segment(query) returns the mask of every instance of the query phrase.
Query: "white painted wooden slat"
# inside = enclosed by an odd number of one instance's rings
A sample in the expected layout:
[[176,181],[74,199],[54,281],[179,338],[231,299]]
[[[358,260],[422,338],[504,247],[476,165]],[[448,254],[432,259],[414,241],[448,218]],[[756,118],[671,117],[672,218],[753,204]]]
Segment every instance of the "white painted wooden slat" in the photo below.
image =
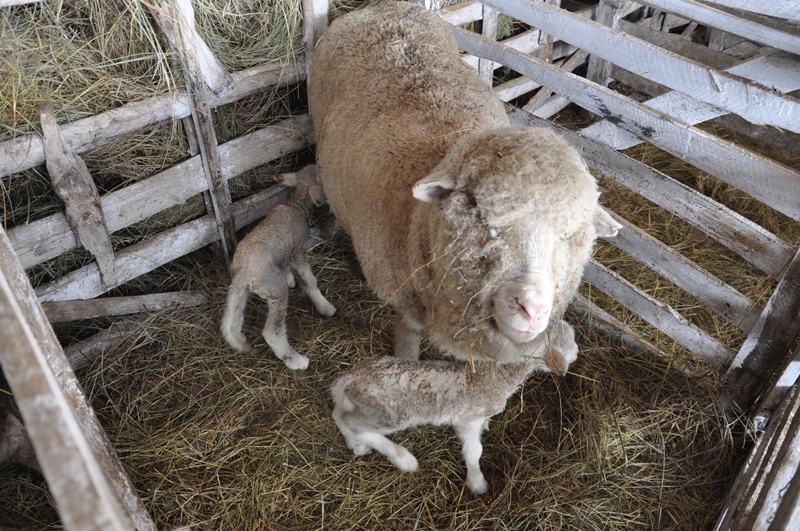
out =
[[[638,0],[639,3],[681,15],[706,25],[761,43],[796,54],[800,54],[800,36],[784,31],[779,30],[741,18],[710,6],[691,0]],[[779,4],[784,0],[776,0],[774,4]]]
[[627,281],[598,263],[591,261],[584,270],[584,279],[604,293],[610,296],[650,324],[660,330],[677,343],[694,353],[714,367],[722,368],[734,357],[734,352],[709,335],[693,325],[671,307],[647,295]]
[[687,94],[705,103],[727,109],[757,124],[767,123],[800,133],[800,101],[790,97],[777,94],[759,85],[705,66],[653,45],[647,42],[544,3],[525,0],[486,0],[488,4],[496,7],[506,13],[557,37],[643,77]]
[[678,216],[688,221],[694,226],[773,278],[778,279],[794,255],[796,248],[744,217],[691,188],[650,167],[614,150],[607,146],[533,116],[517,108],[506,106],[512,123],[552,129],[564,137],[579,150],[589,166]]
[[[66,145],[78,154],[116,142],[138,133],[150,130],[163,123],[188,117],[191,113],[189,96],[182,90],[174,94],[159,96],[136,102],[90,117],[63,124],[61,128]],[[270,88],[276,88],[296,83],[305,78],[305,61],[299,56],[295,62],[274,62],[233,73],[233,85],[223,94],[210,101],[212,108],[227,104]],[[30,169],[45,162],[44,149],[41,136],[37,134],[29,134],[0,143],[0,177]]]
[[23,418],[40,465],[66,528],[86,530],[155,530],[155,526],[143,506],[92,409],[89,405],[52,329],[48,323],[25,274],[15,257],[4,231],[0,228],[0,357],[0,364]]
[[122,297],[109,297],[87,300],[77,300],[46,303],[41,303],[49,323],[68,322],[94,318],[124,315],[148,312],[155,312],[175,305],[198,306],[207,302],[208,298],[202,291],[178,291],[180,292],[160,293]]
[[[800,57],[787,54],[775,54],[760,57],[732,67],[726,71],[757,82],[781,92],[790,92],[800,89]],[[694,125],[725,115],[726,111],[694,99],[675,90],[646,101],[643,105],[667,114],[678,120]],[[620,150],[640,144],[642,140],[637,136],[607,121],[600,121],[583,130],[583,134]]]
[[[116,266],[119,284],[126,283],[167,263],[216,241],[218,236],[215,220],[211,214],[162,232],[148,239],[128,247],[116,253]],[[97,297],[110,290],[100,283],[97,266],[93,263],[65,275],[50,283],[38,287],[35,291],[41,302],[89,299]],[[250,196],[234,204],[233,211],[236,229],[240,228],[263,216],[277,204],[286,199],[288,189],[282,186],[276,186]]]
[[800,22],[800,0],[705,0],[705,3],[716,4],[720,6],[767,15],[778,18],[792,20],[796,22]]
[[[114,232],[134,224],[173,206],[179,205],[207,189],[207,182],[203,174],[199,157],[193,157],[160,173],[101,197],[101,203],[109,232]],[[229,179],[257,166],[307,147],[313,133],[309,115],[301,115],[269,127],[250,133],[219,146],[224,178]],[[9,237],[23,267],[27,268],[58,256],[78,246],[77,242],[63,214],[59,213],[37,221],[9,229]]]
[[452,28],[458,44],[469,53],[486,56],[504,64],[583,107],[646,139],[653,144],[691,164],[737,187],[762,202],[796,220],[800,220],[800,203],[796,199],[800,194],[800,173],[767,158],[646,107],[620,94],[575,75],[563,72],[552,66],[504,47],[501,43],[488,41],[475,34],[456,28]]
[[729,322],[745,332],[751,330],[761,311],[745,296],[719,279],[622,218],[615,215],[615,219],[623,225],[624,229],[614,238],[607,240],[613,245],[621,249],[700,301]]

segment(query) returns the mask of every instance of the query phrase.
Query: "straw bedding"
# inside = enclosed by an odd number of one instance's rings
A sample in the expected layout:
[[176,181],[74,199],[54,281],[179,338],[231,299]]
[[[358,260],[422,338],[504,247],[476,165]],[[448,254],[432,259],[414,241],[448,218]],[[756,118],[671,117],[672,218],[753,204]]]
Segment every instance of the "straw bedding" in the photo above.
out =
[[[298,289],[291,293],[288,329],[291,344],[312,361],[307,372],[292,372],[273,356],[260,337],[267,304],[254,299],[249,306],[244,330],[261,352],[251,356],[234,353],[219,336],[218,325],[229,278],[221,258],[210,249],[199,250],[115,291],[112,295],[199,289],[210,295],[207,305],[123,318],[136,328],[78,377],[159,530],[182,526],[197,529],[708,529],[750,445],[742,419],[723,411],[715,392],[718,375],[618,306],[585,285],[582,291],[670,354],[669,359],[634,353],[586,326],[577,326],[581,356],[565,378],[535,373],[486,432],[482,467],[491,487],[487,496],[473,497],[464,487],[459,441],[447,429],[429,427],[393,436],[420,459],[420,470],[402,475],[382,455],[352,456],[333,423],[328,390],[333,378],[362,359],[391,352],[392,311],[378,302],[363,281],[348,238],[339,231],[310,250],[310,260],[323,292],[339,311],[332,319],[322,319]],[[176,88],[182,84],[142,3],[132,0],[106,3],[90,0],[1,9],[1,69],[11,74],[0,76],[0,141],[37,129],[37,102],[55,100],[59,121],[73,120]],[[299,48],[302,19],[299,1],[242,0],[223,2],[195,1],[199,29],[229,71],[296,54]],[[604,203],[763,304],[774,283],[672,216],[604,179]],[[187,147],[179,121],[84,156],[102,193],[146,177],[185,158]],[[0,474],[0,528],[58,529],[61,525],[42,476],[16,467]],[[651,146],[632,148],[629,154],[719,199],[789,241],[800,244],[798,226]],[[701,326],[736,347],[742,335],[679,290],[606,243],[598,246],[597,259],[693,318]],[[214,111],[221,142],[305,110],[303,86],[261,95]],[[2,220],[6,229],[60,210],[43,167],[2,179]],[[112,236],[119,248],[205,213],[200,198]],[[237,199],[270,185],[276,172],[308,163],[314,153],[304,151],[231,180],[232,195]],[[92,260],[84,251],[74,251],[28,271],[36,286]],[[113,322],[103,319],[56,326],[56,332],[65,345],[82,339]],[[569,128],[581,125],[578,113],[564,112],[558,119]],[[798,168],[798,158],[769,151],[769,155]],[[14,407],[8,394],[0,391],[0,406]],[[328,224],[331,215],[323,210],[315,222]],[[332,5],[340,13],[361,3]]]

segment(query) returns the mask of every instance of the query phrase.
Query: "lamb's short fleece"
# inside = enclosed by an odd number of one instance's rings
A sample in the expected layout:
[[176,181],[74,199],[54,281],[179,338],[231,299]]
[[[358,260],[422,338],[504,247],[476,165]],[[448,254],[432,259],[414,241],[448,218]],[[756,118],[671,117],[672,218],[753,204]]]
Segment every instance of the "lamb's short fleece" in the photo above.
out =
[[303,245],[309,238],[308,216],[313,206],[321,206],[325,201],[323,191],[317,179],[315,166],[310,164],[297,173],[282,174],[276,177],[278,181],[294,188],[288,201],[275,207],[238,245],[231,266],[232,278],[221,326],[222,334],[231,347],[242,352],[254,352],[241,331],[248,294],[254,293],[268,302],[268,315],[263,331],[263,336],[275,355],[291,369],[300,370],[308,368],[308,359],[294,350],[289,344],[286,333],[286,318],[289,288],[294,286],[295,276],[319,313],[325,316],[334,316],[335,308],[321,293],[307,260]]
[[503,411],[509,398],[533,370],[552,371],[563,375],[577,356],[578,351],[572,328],[562,320],[553,324],[558,334],[546,343],[550,346],[545,350],[543,339],[534,340],[539,350],[522,363],[497,363],[477,362],[473,373],[470,363],[434,360],[415,361],[388,357],[380,357],[363,362],[339,377],[332,386],[333,416],[348,445],[358,456],[374,449],[383,454],[402,471],[410,472],[418,467],[417,459],[406,448],[391,441],[385,435],[424,424],[452,426],[462,443],[462,452],[467,468],[467,487],[477,495],[486,492],[488,485],[480,469],[479,460],[482,453],[481,434],[489,418]]

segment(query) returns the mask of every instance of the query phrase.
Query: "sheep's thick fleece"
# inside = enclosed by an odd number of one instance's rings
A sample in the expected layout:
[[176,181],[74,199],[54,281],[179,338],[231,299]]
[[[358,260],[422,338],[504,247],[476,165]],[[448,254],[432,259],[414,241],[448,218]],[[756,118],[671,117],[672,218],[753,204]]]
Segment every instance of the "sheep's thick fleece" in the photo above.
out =
[[460,360],[474,356],[501,361],[518,361],[530,351],[529,343],[561,315],[577,288],[597,234],[614,235],[618,226],[597,204],[598,186],[575,150],[557,135],[545,130],[510,126],[502,103],[478,79],[475,72],[461,60],[451,32],[438,16],[413,4],[404,2],[359,10],[335,20],[314,49],[310,86],[310,103],[317,136],[317,161],[320,180],[334,214],[350,236],[368,284],[397,311],[395,354],[407,358],[418,358],[420,335],[427,332],[436,345]]

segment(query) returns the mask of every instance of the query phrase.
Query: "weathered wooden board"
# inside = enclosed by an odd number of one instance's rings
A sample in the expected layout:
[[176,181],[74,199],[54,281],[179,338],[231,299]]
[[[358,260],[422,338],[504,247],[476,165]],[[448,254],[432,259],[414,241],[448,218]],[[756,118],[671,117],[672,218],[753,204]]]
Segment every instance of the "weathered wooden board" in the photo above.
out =
[[777,412],[763,436],[759,440],[739,474],[715,527],[716,531],[736,531],[748,529],[769,530],[786,530],[797,529],[800,524],[797,513],[798,499],[797,485],[800,480],[800,392],[795,385],[782,407]]
[[600,143],[537,118],[518,109],[506,106],[513,123],[554,129],[578,149],[591,168],[595,169],[669,211],[686,220],[703,232],[736,253],[748,262],[776,279],[780,278],[781,274],[796,252],[796,248],[744,217],[691,188],[684,185],[648,166],[632,159]]
[[706,271],[619,216],[614,216],[624,227],[616,237],[607,241],[626,252],[703,303],[730,323],[747,333],[751,330],[760,314],[760,309],[745,296],[716,277]]
[[[787,54],[772,54],[768,56],[763,56],[729,68],[727,71],[748,79],[756,80],[765,85],[782,92],[790,92],[800,89],[800,58]],[[726,111],[699,101],[679,92],[672,91],[644,102],[644,105],[669,115],[676,119],[692,125],[710,120],[725,115]],[[607,121],[600,121],[585,129],[582,134],[588,137],[598,139],[619,150],[626,149],[642,142],[641,138]]]
[[[61,128],[66,144],[71,150],[78,154],[119,141],[141,132],[147,131],[170,121],[189,117],[191,113],[191,100],[184,90],[174,94],[159,96],[127,104],[121,107],[90,117],[63,124]],[[212,107],[224,105],[264,90],[293,84],[305,78],[303,57],[291,62],[274,62],[233,73],[234,84],[224,94],[217,97],[211,102]],[[0,177],[30,169],[46,162],[41,135],[29,134],[0,143]]]
[[646,139],[655,145],[750,194],[755,198],[795,219],[800,220],[800,202],[796,201],[800,194],[800,173],[778,163],[684,123],[674,120],[669,116],[646,107],[620,94],[575,75],[561,71],[554,66],[523,55],[498,43],[458,28],[452,28],[459,46],[470,53],[489,57],[504,64],[583,107]]
[[[114,232],[150,217],[165,209],[182,204],[190,198],[207,189],[208,185],[203,173],[199,157],[194,157],[149,178],[103,196],[101,202],[109,232]],[[308,115],[301,115],[243,136],[219,146],[223,175],[227,180],[243,172],[308,146],[312,135],[311,121]],[[31,223],[15,227],[9,231],[9,237],[22,264],[26,268],[56,257],[76,247],[77,243],[64,215],[59,213]]]
[[798,251],[775,289],[764,310],[725,374],[721,386],[733,402],[743,410],[747,410],[764,390],[768,382],[768,375],[772,375],[787,355],[792,344],[800,333],[800,251]]
[[312,61],[314,47],[328,26],[328,4],[327,0],[302,0],[303,18],[303,38],[306,62],[306,79],[310,81],[310,65]]
[[64,140],[55,118],[54,105],[48,101],[40,104],[40,114],[47,169],[54,190],[64,204],[64,214],[77,239],[94,257],[98,265],[103,283],[113,286],[116,282],[116,275],[114,267],[114,254],[99,200],[99,195],[92,176],[83,160],[65,146]]
[[147,333],[145,326],[147,322],[136,322],[128,320],[129,321],[117,321],[108,328],[76,343],[69,345],[65,350],[65,354],[74,372],[87,367],[95,359],[120,342],[123,337],[129,337],[136,329],[141,330],[143,334]]
[[792,20],[796,22],[800,22],[800,0],[781,0],[780,2],[773,0],[705,0],[705,3],[715,4],[721,7],[725,7],[763,14],[778,18]]
[[658,329],[679,344],[703,359],[713,367],[721,368],[726,366],[735,355],[733,351],[692,324],[671,307],[647,295],[619,276],[596,262],[590,261],[584,272],[584,279]]
[[[748,20],[693,0],[639,0],[639,3],[684,16],[708,26],[721,29],[728,33],[734,34],[750,40],[766,44],[772,47],[800,55],[800,36]],[[776,12],[780,9],[781,0],[774,2]],[[798,18],[796,12],[794,18]]]
[[[800,132],[800,101],[788,96],[777,94],[760,85],[714,69],[690,60],[614,29],[541,2],[532,2],[525,0],[487,0],[487,4],[576,46],[641,76],[689,95],[696,99],[735,113],[757,124],[769,123],[791,131]],[[800,51],[800,42],[796,52]]]
[[209,298],[201,291],[185,291],[183,292],[161,293],[135,296],[102,298],[98,299],[43,303],[42,307],[50,323],[75,321],[85,319],[158,311],[176,305],[197,306],[205,303]]
[[70,529],[101,530],[119,530],[128,529],[155,530],[155,526],[143,507],[93,411],[88,404],[61,348],[12,249],[4,231],[0,228],[0,355],[0,362],[33,443],[38,459],[65,526]]
[[[124,283],[153,270],[160,266],[212,243],[218,239],[214,216],[208,215],[177,227],[166,230],[144,241],[130,246],[117,253],[116,264],[120,283]],[[36,293],[41,302],[48,302],[96,298],[109,290],[100,283],[96,264],[89,264],[50,283],[37,287]],[[264,216],[272,207],[286,199],[288,188],[281,186],[276,186],[250,196],[234,204],[233,209],[236,228],[240,228]]]

